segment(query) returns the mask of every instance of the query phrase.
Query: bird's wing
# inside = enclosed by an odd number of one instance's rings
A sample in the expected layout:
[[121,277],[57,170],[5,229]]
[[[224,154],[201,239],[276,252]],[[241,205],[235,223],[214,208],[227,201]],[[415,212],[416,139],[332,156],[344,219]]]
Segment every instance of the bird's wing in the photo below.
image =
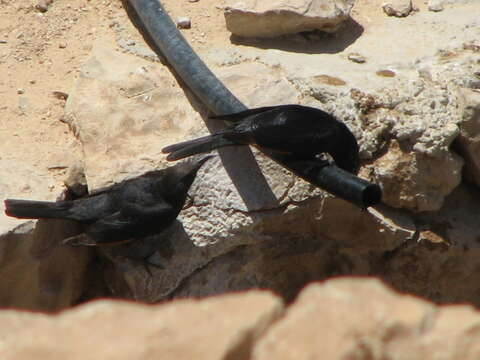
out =
[[166,202],[157,202],[153,204],[142,204],[130,202],[122,204],[121,214],[127,217],[142,218],[147,218],[160,217],[167,216],[174,210],[172,206]]
[[[313,117],[307,112],[299,110],[293,107],[284,107],[270,110],[266,112],[255,115],[252,119],[253,137],[257,145],[271,150],[280,152],[299,151],[306,150],[311,144],[328,143],[336,133],[336,125],[332,119],[321,119]],[[318,149],[320,152],[325,150]]]
[[235,113],[218,115],[210,116],[209,119],[224,120],[233,122],[237,122],[242,120],[247,117],[265,112],[277,108],[277,106],[272,106],[268,107],[263,107],[250,109]]

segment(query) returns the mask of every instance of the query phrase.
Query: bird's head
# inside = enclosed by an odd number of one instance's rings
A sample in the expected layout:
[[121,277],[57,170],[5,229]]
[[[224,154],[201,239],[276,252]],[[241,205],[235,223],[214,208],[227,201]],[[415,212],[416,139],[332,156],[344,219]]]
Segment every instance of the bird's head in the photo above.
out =
[[163,187],[166,189],[172,189],[166,194],[166,197],[172,196],[173,198],[177,198],[180,200],[182,194],[186,196],[188,191],[196,177],[198,171],[204,163],[215,156],[211,155],[196,161],[187,161],[179,163],[174,166],[170,168],[171,170],[164,180]]
[[359,146],[355,137],[345,125],[344,126],[345,128],[342,136],[336,144],[334,148],[330,153],[334,159],[337,166],[353,174],[357,174],[359,170],[360,165],[359,150]]

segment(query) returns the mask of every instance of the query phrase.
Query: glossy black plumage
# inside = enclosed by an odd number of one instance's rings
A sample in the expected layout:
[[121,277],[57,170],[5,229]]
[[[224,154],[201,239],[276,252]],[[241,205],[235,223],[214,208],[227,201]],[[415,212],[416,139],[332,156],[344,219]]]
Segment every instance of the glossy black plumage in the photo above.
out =
[[5,205],[7,215],[19,218],[45,219],[46,218],[75,220],[86,225],[83,234],[65,240],[65,242],[75,245],[98,245],[122,242],[158,233],[166,228],[175,220],[185,203],[188,191],[199,169],[212,156],[208,156],[196,162],[185,162],[165,169],[148,172],[135,178],[127,180],[104,189],[77,200],[53,202],[7,199]]
[[300,161],[316,159],[319,154],[328,152],[333,158],[337,166],[352,173],[357,173],[359,166],[359,149],[356,139],[346,125],[336,119],[331,115],[319,109],[298,105],[282,105],[278,106],[250,109],[239,113],[216,116],[211,118],[234,122],[230,126],[220,132],[200,138],[168,146],[161,151],[168,153],[167,160],[173,161],[197,154],[228,146],[241,145],[254,145],[275,152],[289,155],[291,159]]

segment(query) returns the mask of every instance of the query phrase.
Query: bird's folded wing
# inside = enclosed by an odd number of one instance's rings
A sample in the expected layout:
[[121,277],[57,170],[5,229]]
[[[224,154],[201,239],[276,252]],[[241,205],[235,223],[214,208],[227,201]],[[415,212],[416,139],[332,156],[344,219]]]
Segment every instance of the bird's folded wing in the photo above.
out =
[[168,215],[174,209],[171,205],[165,202],[159,202],[152,205],[141,204],[131,203],[127,203],[122,206],[121,213],[124,216],[130,217],[131,216],[139,218],[144,217],[159,217]]

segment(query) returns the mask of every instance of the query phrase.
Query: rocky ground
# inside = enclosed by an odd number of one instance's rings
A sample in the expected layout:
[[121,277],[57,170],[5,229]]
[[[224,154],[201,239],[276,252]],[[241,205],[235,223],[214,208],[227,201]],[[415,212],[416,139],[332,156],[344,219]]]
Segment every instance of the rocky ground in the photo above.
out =
[[[316,106],[333,113],[353,130],[361,147],[362,167],[360,176],[382,185],[385,203],[365,211],[311,187],[255,151],[256,163],[247,149],[228,149],[202,169],[191,191],[194,202],[168,231],[128,246],[98,250],[64,247],[58,241],[79,231],[75,224],[62,221],[20,221],[0,214],[0,306],[53,312],[101,296],[156,302],[192,296],[200,297],[258,288],[269,289],[291,306],[285,307],[274,295],[254,292],[196,301],[177,301],[156,307],[107,302],[88,304],[54,318],[3,311],[4,323],[25,324],[43,334],[83,332],[69,325],[106,311],[104,324],[114,317],[125,319],[125,329],[143,327],[143,317],[155,318],[149,334],[166,334],[169,358],[211,330],[210,338],[221,339],[208,358],[299,358],[297,351],[306,351],[304,358],[330,353],[330,358],[421,358],[475,359],[479,357],[476,310],[467,306],[443,307],[394,293],[367,279],[329,280],[337,276],[368,276],[382,279],[395,289],[439,304],[465,302],[479,307],[480,181],[480,4],[475,0],[449,1],[340,1],[352,16],[338,28],[330,21],[321,21],[330,33],[312,31],[271,37],[247,38],[231,34],[226,28],[242,34],[241,24],[267,18],[281,33],[288,27],[284,17],[280,21],[260,3],[249,13],[231,1],[162,1],[172,18],[190,17],[192,27],[181,32],[214,73],[248,106],[294,103]],[[160,151],[163,146],[204,133],[217,125],[204,120],[206,112],[149,49],[127,18],[120,1],[59,0],[43,2],[1,0],[0,39],[0,93],[4,100],[0,108],[0,197],[54,200],[64,192],[66,179],[79,180],[78,169],[83,169],[90,191],[167,164]],[[155,326],[185,311],[192,315],[179,322],[190,329],[194,318],[216,320],[183,338],[174,325]],[[28,353],[49,350],[48,336],[33,347],[21,343],[6,358],[28,358]],[[148,273],[143,266],[127,257],[152,252],[162,267]],[[301,10],[307,1],[294,0],[279,6],[299,24],[291,9],[299,8],[310,24],[317,15]],[[16,332],[2,334],[2,351],[18,340],[32,338],[21,325]],[[249,310],[238,321],[230,315],[229,307]],[[321,332],[323,322],[333,331],[311,339],[312,333]],[[313,285],[297,296],[301,288],[317,280],[327,280],[323,285]],[[146,359],[157,350],[151,349],[141,355]],[[327,9],[315,3],[308,10]]]

